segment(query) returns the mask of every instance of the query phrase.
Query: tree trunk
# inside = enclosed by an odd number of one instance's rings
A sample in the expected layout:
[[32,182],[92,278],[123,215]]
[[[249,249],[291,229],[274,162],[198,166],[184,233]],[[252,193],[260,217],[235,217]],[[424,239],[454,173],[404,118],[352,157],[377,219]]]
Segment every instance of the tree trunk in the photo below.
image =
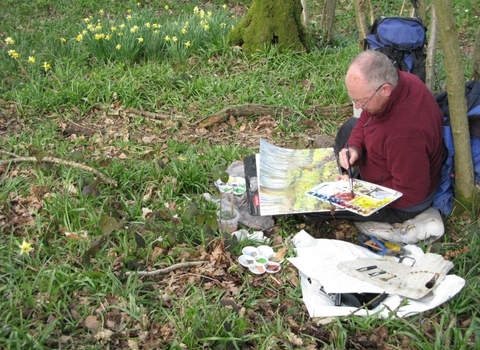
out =
[[368,33],[368,28],[369,24],[367,24],[366,17],[366,1],[364,0],[355,0],[354,5],[355,3],[355,15],[359,37],[359,40],[362,44]]
[[474,80],[480,80],[480,26],[477,32],[474,46],[473,59],[473,69],[471,77]]
[[450,116],[455,152],[455,197],[460,203],[464,204],[466,208],[470,208],[475,198],[475,191],[473,173],[473,165],[471,155],[471,151],[465,94],[465,83],[457,29],[456,29],[451,0],[433,0],[433,3],[438,21],[443,24],[439,28],[439,37],[444,56]]
[[334,37],[334,23],[336,4],[336,0],[326,0],[324,9],[323,13],[324,15],[322,19],[322,23],[323,25],[321,29],[324,34],[325,39],[327,43],[331,43],[333,41]]
[[308,19],[309,21],[308,15],[308,11],[307,7],[306,0],[301,0],[302,8],[303,8],[302,13],[302,22],[305,27],[309,26],[308,25]]
[[438,31],[438,23],[434,6],[432,6],[431,11],[430,34],[428,41],[426,63],[426,85],[433,93],[435,90],[435,55],[437,47],[438,37],[437,35]]
[[280,1],[272,0],[254,0],[249,10],[243,19],[232,29],[228,35],[228,42],[233,45],[241,46],[245,54],[249,55],[259,50],[263,50],[270,45],[275,45],[281,50],[285,50],[304,51],[306,46],[306,31],[302,21],[302,5],[300,0],[284,0]]

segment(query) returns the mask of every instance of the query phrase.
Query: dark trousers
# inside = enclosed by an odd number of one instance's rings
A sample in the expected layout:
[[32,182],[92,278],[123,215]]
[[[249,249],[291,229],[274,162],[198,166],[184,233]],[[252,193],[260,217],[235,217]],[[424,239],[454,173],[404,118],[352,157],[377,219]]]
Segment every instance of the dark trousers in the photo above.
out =
[[[352,221],[363,222],[369,221],[393,223],[401,223],[416,216],[423,211],[419,211],[411,212],[387,207],[381,209],[369,216],[362,216],[346,210],[331,212],[311,213],[303,214],[304,221],[308,223],[324,221],[335,219],[350,220]],[[352,117],[343,124],[337,133],[334,146],[335,153],[338,158],[338,153],[344,148],[356,123],[357,118]],[[354,178],[360,178],[356,169],[352,173]]]

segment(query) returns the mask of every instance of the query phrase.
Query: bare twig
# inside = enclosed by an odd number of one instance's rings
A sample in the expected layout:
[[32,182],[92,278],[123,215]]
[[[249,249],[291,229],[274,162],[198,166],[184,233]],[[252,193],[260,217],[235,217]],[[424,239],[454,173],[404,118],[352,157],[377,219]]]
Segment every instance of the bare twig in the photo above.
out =
[[189,262],[179,263],[175,264],[163,269],[159,269],[150,271],[130,271],[126,272],[126,276],[133,274],[138,274],[138,276],[154,276],[160,274],[165,274],[180,268],[186,268],[201,265],[206,263],[209,261],[192,261],[194,262]]
[[8,155],[13,157],[17,157],[18,156],[13,153],[6,151],[0,149],[0,154],[3,154]]
[[[97,170],[83,164],[71,161],[48,156],[38,159],[35,157],[18,157],[14,154],[10,154],[11,156],[15,156],[15,158],[3,160],[0,160],[0,165],[13,163],[26,162],[42,162],[58,164],[65,165],[80,169],[85,171],[90,172],[98,176],[102,180],[106,183],[117,187],[117,181],[116,181]],[[9,154],[2,151],[1,153]]]

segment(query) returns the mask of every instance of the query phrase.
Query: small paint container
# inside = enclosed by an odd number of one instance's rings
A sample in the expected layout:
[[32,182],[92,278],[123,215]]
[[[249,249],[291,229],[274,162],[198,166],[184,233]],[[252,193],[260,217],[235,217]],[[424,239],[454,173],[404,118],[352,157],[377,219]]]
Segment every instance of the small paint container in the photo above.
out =
[[253,257],[255,257],[260,254],[259,253],[257,248],[253,246],[247,246],[242,249],[242,254],[245,255]]
[[266,258],[270,258],[275,254],[273,248],[269,247],[271,246],[264,245],[260,245],[262,246],[258,246],[257,248],[259,255],[262,255],[268,257]]
[[262,273],[266,271],[266,267],[265,267],[268,262],[268,258],[265,256],[261,255],[257,255],[255,258],[255,262],[254,265],[257,270]]

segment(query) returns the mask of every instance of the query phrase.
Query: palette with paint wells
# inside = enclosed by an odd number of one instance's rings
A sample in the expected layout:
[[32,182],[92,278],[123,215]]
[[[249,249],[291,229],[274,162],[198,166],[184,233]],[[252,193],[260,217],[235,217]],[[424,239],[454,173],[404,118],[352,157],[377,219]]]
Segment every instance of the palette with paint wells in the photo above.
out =
[[308,195],[322,201],[328,202],[338,208],[345,209],[363,216],[368,216],[372,214],[402,196],[402,193],[385,187],[360,180],[354,179],[354,197],[352,197],[348,181],[343,180],[334,182],[327,182],[320,184],[305,193]]

